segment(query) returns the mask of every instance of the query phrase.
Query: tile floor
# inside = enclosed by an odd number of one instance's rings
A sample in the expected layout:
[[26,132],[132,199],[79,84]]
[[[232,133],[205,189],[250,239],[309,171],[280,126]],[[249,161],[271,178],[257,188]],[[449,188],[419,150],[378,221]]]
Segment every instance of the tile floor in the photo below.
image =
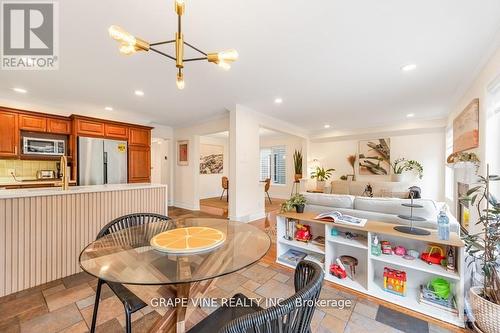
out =
[[[88,332],[90,324],[97,280],[85,273],[80,273],[27,290],[0,298],[0,332],[41,332],[45,333],[56,332]],[[242,271],[218,278],[207,293],[205,297],[229,297],[239,292],[249,297],[262,298],[286,297],[293,294],[293,271],[276,264],[267,257],[258,263]],[[320,298],[329,299],[351,299],[352,306],[344,309],[332,308],[318,308],[313,316],[312,331],[320,333],[333,332],[364,332],[377,333],[402,332],[395,328],[384,324],[376,320],[379,305],[335,289],[332,283],[325,283]],[[99,310],[97,332],[124,332],[124,314],[122,304],[107,286],[104,286]],[[146,332],[165,311],[165,308],[155,308],[150,305],[133,315],[133,332]],[[164,287],[134,287],[130,288],[148,303],[151,298],[159,295],[168,296],[169,290]],[[187,329],[209,314],[215,308],[195,308],[187,323]],[[170,215],[186,217],[200,215],[184,210],[175,209],[170,211]],[[429,333],[440,333],[449,331],[429,323]]]

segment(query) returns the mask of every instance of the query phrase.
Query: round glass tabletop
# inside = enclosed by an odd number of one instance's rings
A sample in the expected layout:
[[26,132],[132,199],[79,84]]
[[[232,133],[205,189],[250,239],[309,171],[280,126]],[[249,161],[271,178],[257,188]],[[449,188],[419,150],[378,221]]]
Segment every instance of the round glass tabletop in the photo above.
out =
[[[252,225],[220,219],[202,218],[191,218],[165,222],[156,222],[129,228],[107,235],[88,245],[80,254],[80,266],[86,272],[105,281],[141,285],[176,284],[194,282],[214,278],[240,270],[260,260],[269,250],[271,242],[269,236],[263,231]],[[190,226],[204,226],[214,228],[222,232],[226,236],[224,242],[216,248],[202,252],[186,254],[175,254],[158,251],[150,245],[150,240],[156,235],[169,229]]]

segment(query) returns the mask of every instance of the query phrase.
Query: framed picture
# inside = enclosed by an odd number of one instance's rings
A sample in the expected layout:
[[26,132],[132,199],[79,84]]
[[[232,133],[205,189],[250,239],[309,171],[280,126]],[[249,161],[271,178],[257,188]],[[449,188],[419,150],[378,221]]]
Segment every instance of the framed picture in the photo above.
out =
[[479,99],[476,98],[453,120],[453,152],[455,153],[479,147]]
[[381,138],[383,139],[365,140],[359,141],[358,169],[358,175],[389,175],[390,171],[390,138]]
[[200,146],[200,174],[223,174],[223,146],[220,145],[202,144]]
[[189,153],[189,142],[188,140],[184,140],[182,141],[177,141],[177,146],[178,152],[177,156],[178,156],[177,164],[180,166],[188,166],[189,164],[189,159],[188,161]]

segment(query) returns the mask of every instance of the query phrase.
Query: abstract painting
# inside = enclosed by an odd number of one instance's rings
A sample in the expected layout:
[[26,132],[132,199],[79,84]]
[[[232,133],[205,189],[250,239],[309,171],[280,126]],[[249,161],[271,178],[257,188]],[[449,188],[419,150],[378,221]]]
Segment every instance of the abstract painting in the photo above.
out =
[[223,174],[223,146],[218,145],[204,144],[200,144],[200,174]]
[[359,141],[358,175],[389,175],[390,169],[390,138],[382,138],[384,139],[364,140]]
[[479,99],[475,99],[453,120],[453,152],[455,153],[479,147]]
[[180,166],[188,166],[189,164],[189,159],[188,161],[189,153],[189,143],[186,139],[182,141],[177,141],[178,151],[178,159],[177,164]]

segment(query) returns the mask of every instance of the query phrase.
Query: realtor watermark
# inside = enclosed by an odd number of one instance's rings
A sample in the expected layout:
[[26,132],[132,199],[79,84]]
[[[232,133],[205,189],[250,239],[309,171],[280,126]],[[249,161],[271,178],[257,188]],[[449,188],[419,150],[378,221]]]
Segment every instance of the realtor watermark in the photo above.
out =
[[0,1],[1,13],[1,57],[0,68],[3,70],[57,70],[59,62],[59,18],[58,3],[54,1],[21,1]]

